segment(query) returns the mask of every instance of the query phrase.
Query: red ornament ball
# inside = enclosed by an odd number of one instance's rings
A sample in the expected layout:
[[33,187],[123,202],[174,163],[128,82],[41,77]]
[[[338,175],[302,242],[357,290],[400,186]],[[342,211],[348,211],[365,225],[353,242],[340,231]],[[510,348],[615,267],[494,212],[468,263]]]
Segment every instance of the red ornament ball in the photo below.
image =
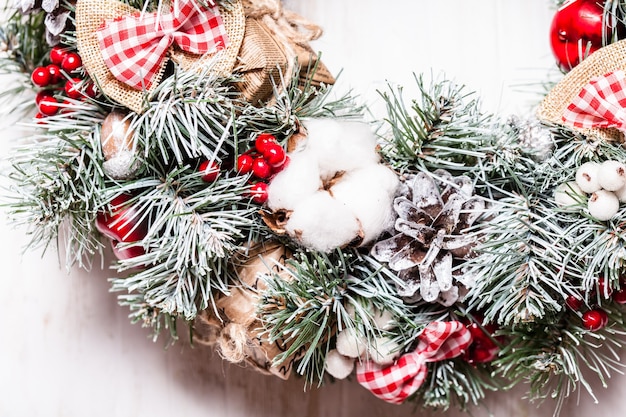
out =
[[202,174],[202,180],[209,183],[213,182],[218,178],[220,171],[220,165],[215,161],[204,160],[199,166],[199,170]]
[[49,85],[51,80],[50,74],[46,67],[40,67],[35,68],[31,74],[31,81],[36,85],[40,87],[45,87]]
[[252,170],[254,159],[250,154],[241,154],[237,159],[237,173],[244,175],[250,173]]
[[38,104],[39,111],[43,114],[47,116],[52,116],[58,113],[59,109],[59,104],[57,100],[52,96],[48,96],[41,99]]
[[255,146],[256,150],[262,154],[263,154],[268,144],[278,143],[275,137],[275,136],[266,133],[262,133],[257,136],[257,137],[255,141]]
[[105,236],[112,240],[112,246],[115,254],[118,259],[128,259],[145,254],[145,250],[139,246],[133,246],[123,249],[118,247],[120,242],[129,243],[141,241],[147,234],[148,227],[145,221],[141,221],[141,219],[133,205],[129,205],[133,195],[127,194],[122,194],[111,200],[111,212],[99,212],[96,219],[96,228]]
[[604,327],[608,324],[608,317],[607,313],[603,310],[598,308],[587,311],[583,313],[582,320],[583,326],[588,330],[593,331],[598,330]]
[[271,167],[266,160],[262,157],[258,157],[253,160],[252,168],[252,172],[257,178],[264,179],[268,178],[271,174],[272,170]]
[[55,47],[52,47],[49,54],[50,60],[52,64],[61,65],[67,53],[62,47],[58,46],[53,46]]
[[69,73],[75,71],[82,66],[82,61],[80,57],[77,53],[72,52],[68,52],[64,58],[61,64],[62,69]]
[[603,33],[609,34],[611,29],[604,26],[603,17],[603,0],[573,0],[567,2],[559,8],[553,19],[550,30],[551,47],[558,64],[563,71],[569,71],[588,55],[594,52],[602,46]]
[[43,89],[45,90],[40,90],[36,95],[35,99],[35,103],[38,105],[45,98],[52,98],[54,95],[54,91],[49,89]]
[[250,194],[252,198],[252,201],[258,204],[263,204],[267,201],[268,197],[267,189],[269,184],[262,182],[254,183],[250,189]]

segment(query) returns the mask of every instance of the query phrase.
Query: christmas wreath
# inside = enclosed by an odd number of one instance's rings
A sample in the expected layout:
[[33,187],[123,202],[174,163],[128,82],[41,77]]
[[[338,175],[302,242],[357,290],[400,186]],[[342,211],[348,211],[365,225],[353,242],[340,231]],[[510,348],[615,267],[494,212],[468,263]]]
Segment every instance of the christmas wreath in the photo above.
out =
[[415,77],[420,95],[408,103],[400,86],[381,91],[388,117],[377,123],[365,123],[365,109],[354,97],[333,95],[334,78],[309,43],[321,35],[321,29],[272,0],[75,0],[20,0],[0,32],[6,48],[1,67],[19,80],[4,92],[15,112],[38,112],[29,124],[35,133],[17,143],[11,156],[9,217],[28,228],[33,248],[61,241],[68,266],[88,267],[110,245],[116,257],[111,285],[133,320],[175,341],[178,323],[188,323],[194,343],[214,346],[224,359],[285,379],[298,374],[310,385],[351,376],[383,401],[441,408],[478,404],[489,390],[505,389],[521,381],[529,381],[530,399],[558,398],[557,404],[582,386],[592,393],[586,378],[590,370],[603,380],[621,366],[618,353],[625,340],[626,261],[626,154],[624,143],[626,95],[626,3],[619,1],[575,0],[559,3],[551,31],[553,49],[563,75],[538,106],[537,119],[501,118],[482,111],[474,95],[452,81]]

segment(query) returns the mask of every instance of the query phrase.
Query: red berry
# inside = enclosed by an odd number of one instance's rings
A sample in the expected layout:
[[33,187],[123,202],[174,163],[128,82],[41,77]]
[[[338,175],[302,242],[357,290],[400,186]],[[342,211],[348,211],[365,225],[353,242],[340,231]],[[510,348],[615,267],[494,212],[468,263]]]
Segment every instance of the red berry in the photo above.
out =
[[201,179],[206,182],[214,182],[219,175],[220,171],[220,165],[214,161],[205,160],[199,165],[199,170],[202,174]]
[[50,83],[50,74],[48,70],[44,67],[36,67],[33,71],[31,75],[31,81],[36,85],[42,87],[47,87]]
[[237,159],[237,172],[240,174],[247,174],[251,172],[252,170],[254,158],[251,155],[247,154],[241,154]]
[[76,70],[82,66],[82,61],[80,57],[77,53],[72,52],[68,52],[64,58],[61,64],[61,68],[67,72],[70,73]]
[[608,298],[610,297],[612,293],[612,289],[605,279],[604,277],[599,277],[598,282],[597,280],[598,291],[604,298]]
[[265,133],[263,133],[258,135],[255,141],[255,147],[258,152],[263,153],[267,145],[271,143],[277,143],[275,136]]
[[90,98],[94,98],[98,95],[98,91],[97,88],[93,82],[89,82],[86,87],[84,92],[86,96]]
[[281,171],[289,165],[290,159],[289,155],[286,155],[284,161],[283,159],[283,163],[276,166],[273,166],[273,173],[277,173]]
[[40,90],[37,94],[35,98],[35,101],[37,105],[38,105],[43,98],[49,97],[53,97],[54,95],[54,91],[52,90],[47,89],[45,90]]
[[261,157],[258,157],[253,160],[252,169],[253,174],[258,178],[263,179],[267,178],[271,175],[271,171],[272,171],[270,166],[265,159]]
[[593,309],[583,313],[582,320],[583,326],[588,330],[593,331],[598,330],[604,327],[608,322],[608,315],[604,310],[600,309]]
[[282,146],[277,143],[267,143],[264,148],[262,155],[272,167],[277,167],[282,165],[285,160],[286,154]]
[[263,182],[256,182],[250,189],[250,194],[252,197],[252,201],[259,204],[263,204],[267,201],[268,195],[267,191],[268,185]]
[[39,111],[43,114],[47,116],[52,116],[58,113],[59,109],[59,104],[54,97],[46,97],[41,99],[41,100],[38,104]]
[[613,293],[612,297],[615,302],[619,304],[626,304],[626,288],[621,288],[621,289]]
[[46,71],[47,70],[50,76],[49,84],[56,84],[62,81],[63,79],[63,75],[59,66],[55,64],[51,64],[47,66],[46,67]]
[[464,357],[467,362],[471,364],[485,363],[490,362],[497,358],[499,350],[498,346],[490,340],[489,343],[478,343],[472,342],[472,343],[466,352]]
[[571,295],[567,297],[566,301],[565,301],[567,306],[574,311],[579,311],[583,304],[583,300],[577,296],[573,295]]
[[67,53],[62,47],[58,46],[55,46],[51,48],[49,56],[50,56],[50,60],[53,64],[60,65],[61,65],[63,60],[67,54]]
[[79,99],[82,95],[81,91],[77,88],[77,84],[81,81],[79,78],[74,78],[66,81],[64,88],[64,90],[67,96],[72,99]]

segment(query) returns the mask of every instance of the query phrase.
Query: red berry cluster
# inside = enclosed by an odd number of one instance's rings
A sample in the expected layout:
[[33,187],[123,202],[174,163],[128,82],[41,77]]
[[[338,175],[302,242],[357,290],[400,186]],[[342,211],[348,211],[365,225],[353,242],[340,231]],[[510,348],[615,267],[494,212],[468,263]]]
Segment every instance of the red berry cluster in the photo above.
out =
[[[583,312],[581,318],[583,326],[588,330],[593,331],[600,330],[608,324],[609,318],[607,312],[598,306],[594,306],[588,310]],[[619,304],[626,304],[626,277],[620,280],[620,289],[615,291],[609,286],[604,278],[600,277],[597,284],[597,292],[604,298],[609,298],[613,301]],[[569,295],[565,301],[566,305],[572,310],[579,313],[583,307],[584,303],[581,297],[574,295]],[[591,294],[591,298],[595,297],[595,291]]]
[[64,96],[73,99],[78,99],[88,97],[92,98],[96,96],[96,92],[95,85],[91,82],[85,86],[84,91],[80,91],[77,87],[83,81],[76,76],[82,64],[81,58],[77,53],[67,51],[59,46],[55,46],[50,50],[49,57],[49,65],[36,67],[31,74],[31,80],[34,85],[42,89],[37,93],[35,100],[39,110],[38,118],[55,115],[61,110],[62,106],[57,98]]
[[249,150],[237,158],[236,169],[238,174],[243,175],[251,174],[257,181],[253,183],[250,189],[250,194],[255,203],[262,204],[266,202],[268,182],[272,176],[281,171],[287,164],[289,159],[284,149],[278,142],[275,136],[263,132],[256,137],[254,149]]
[[478,321],[469,322],[466,326],[472,336],[472,342],[464,355],[464,359],[470,364],[477,364],[490,362],[497,358],[500,348],[498,344],[505,341],[501,337],[494,335],[498,328],[496,324],[490,323],[483,325],[477,324],[482,321],[482,315],[478,314],[473,318]]

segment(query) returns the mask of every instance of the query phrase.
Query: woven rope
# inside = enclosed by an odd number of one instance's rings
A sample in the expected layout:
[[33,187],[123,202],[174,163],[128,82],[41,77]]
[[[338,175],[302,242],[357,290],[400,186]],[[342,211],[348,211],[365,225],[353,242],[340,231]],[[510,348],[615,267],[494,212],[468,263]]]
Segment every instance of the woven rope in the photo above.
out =
[[[78,0],[76,6],[76,31],[78,51],[82,59],[84,68],[96,82],[101,90],[105,94],[112,100],[125,106],[134,112],[141,113],[145,107],[145,93],[131,88],[114,77],[104,62],[96,35],[96,31],[107,20],[139,11],[116,0]],[[241,1],[235,1],[227,8],[220,9],[221,14],[230,40],[229,46],[224,50],[216,53],[199,56],[172,49],[171,54],[173,60],[186,70],[193,70],[197,65],[199,70],[204,65],[210,62],[211,66],[210,72],[219,75],[228,75],[232,72],[245,30],[245,18]],[[156,89],[168,62],[164,59],[151,87],[147,92],[149,96]]]
[[[626,70],[626,39],[604,47],[591,54],[564,77],[549,93],[541,103],[537,111],[537,117],[542,120],[560,125],[564,125],[562,117],[564,111],[583,88],[594,77],[601,76],[618,69]],[[622,135],[617,129],[591,129],[573,128],[594,139],[614,141],[623,139]]]

